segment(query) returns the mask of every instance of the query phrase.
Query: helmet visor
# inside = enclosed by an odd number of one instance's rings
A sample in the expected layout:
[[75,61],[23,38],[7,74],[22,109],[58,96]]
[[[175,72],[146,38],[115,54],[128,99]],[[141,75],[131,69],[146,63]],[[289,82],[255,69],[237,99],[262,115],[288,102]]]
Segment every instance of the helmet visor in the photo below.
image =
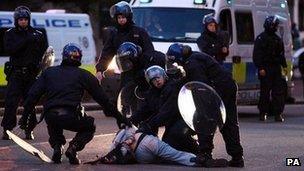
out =
[[130,71],[133,67],[134,66],[131,60],[130,59],[130,51],[128,51],[126,52],[121,54],[117,54],[116,57],[116,63],[120,72],[123,72]]

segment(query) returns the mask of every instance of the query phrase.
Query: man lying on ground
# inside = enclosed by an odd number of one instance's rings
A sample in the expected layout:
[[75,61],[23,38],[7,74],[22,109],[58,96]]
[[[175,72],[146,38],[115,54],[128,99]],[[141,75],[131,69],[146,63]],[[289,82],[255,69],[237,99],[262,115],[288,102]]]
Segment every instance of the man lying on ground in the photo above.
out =
[[206,160],[199,157],[191,153],[176,150],[161,140],[157,137],[139,132],[134,128],[127,128],[119,131],[116,135],[111,145],[110,152],[103,157],[99,158],[95,161],[87,162],[87,164],[96,164],[100,163],[105,164],[130,164],[139,163],[143,164],[158,163],[166,163],[197,167],[227,167],[228,163],[227,159],[218,159],[212,160],[212,163],[207,162],[211,160]]

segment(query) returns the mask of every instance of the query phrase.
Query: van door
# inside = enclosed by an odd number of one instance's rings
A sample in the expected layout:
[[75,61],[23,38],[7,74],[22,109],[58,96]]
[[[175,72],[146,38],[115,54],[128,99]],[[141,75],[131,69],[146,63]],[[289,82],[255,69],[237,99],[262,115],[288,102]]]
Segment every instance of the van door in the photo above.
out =
[[235,30],[236,34],[233,48],[234,52],[232,58],[232,73],[234,78],[237,82],[239,86],[239,90],[238,101],[243,104],[256,103],[258,99],[259,95],[259,82],[258,78],[256,74],[256,68],[252,60],[253,49],[255,37],[253,17],[251,10],[235,10],[234,14],[235,20]]

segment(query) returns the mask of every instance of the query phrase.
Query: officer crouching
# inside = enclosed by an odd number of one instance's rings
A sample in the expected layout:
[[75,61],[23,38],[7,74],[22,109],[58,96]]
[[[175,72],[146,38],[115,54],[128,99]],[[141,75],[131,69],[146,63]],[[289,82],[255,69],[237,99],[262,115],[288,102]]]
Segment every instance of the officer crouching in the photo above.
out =
[[[69,130],[77,133],[75,137],[70,141],[69,146],[65,153],[71,164],[79,164],[80,162],[77,156],[77,152],[83,149],[88,142],[93,138],[95,130],[94,118],[90,116],[87,116],[81,106],[81,101],[85,90],[90,94],[97,103],[103,106],[103,110],[106,116],[111,116],[116,118],[120,129],[123,123],[130,126],[131,125],[114,107],[109,101],[106,95],[95,76],[83,69],[78,68],[81,64],[82,52],[79,46],[73,43],[69,43],[64,48],[62,54],[62,61],[61,65],[55,67],[51,67],[44,71],[30,90],[28,97],[25,102],[24,109],[23,118],[28,118],[28,113],[38,101],[42,95],[45,95],[46,101],[43,106],[45,119],[47,124],[48,132],[50,137],[49,142],[54,151],[52,159],[55,163],[61,163],[61,157],[63,149],[63,146],[66,142],[65,138],[63,134],[63,130]],[[28,124],[27,119],[24,119],[19,123],[21,128],[26,129],[28,128]]]

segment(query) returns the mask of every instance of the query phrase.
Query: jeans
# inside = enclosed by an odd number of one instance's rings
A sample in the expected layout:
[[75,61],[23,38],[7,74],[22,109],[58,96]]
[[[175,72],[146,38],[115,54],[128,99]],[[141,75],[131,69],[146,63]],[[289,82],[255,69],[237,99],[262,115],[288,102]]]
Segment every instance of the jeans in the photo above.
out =
[[143,139],[139,144],[135,152],[135,154],[136,158],[139,163],[151,163],[158,162],[158,159],[162,159],[160,160],[163,161],[171,163],[179,164],[189,166],[194,166],[197,164],[195,163],[190,160],[196,157],[194,154],[177,150],[173,148],[166,143],[151,135],[146,135]]

